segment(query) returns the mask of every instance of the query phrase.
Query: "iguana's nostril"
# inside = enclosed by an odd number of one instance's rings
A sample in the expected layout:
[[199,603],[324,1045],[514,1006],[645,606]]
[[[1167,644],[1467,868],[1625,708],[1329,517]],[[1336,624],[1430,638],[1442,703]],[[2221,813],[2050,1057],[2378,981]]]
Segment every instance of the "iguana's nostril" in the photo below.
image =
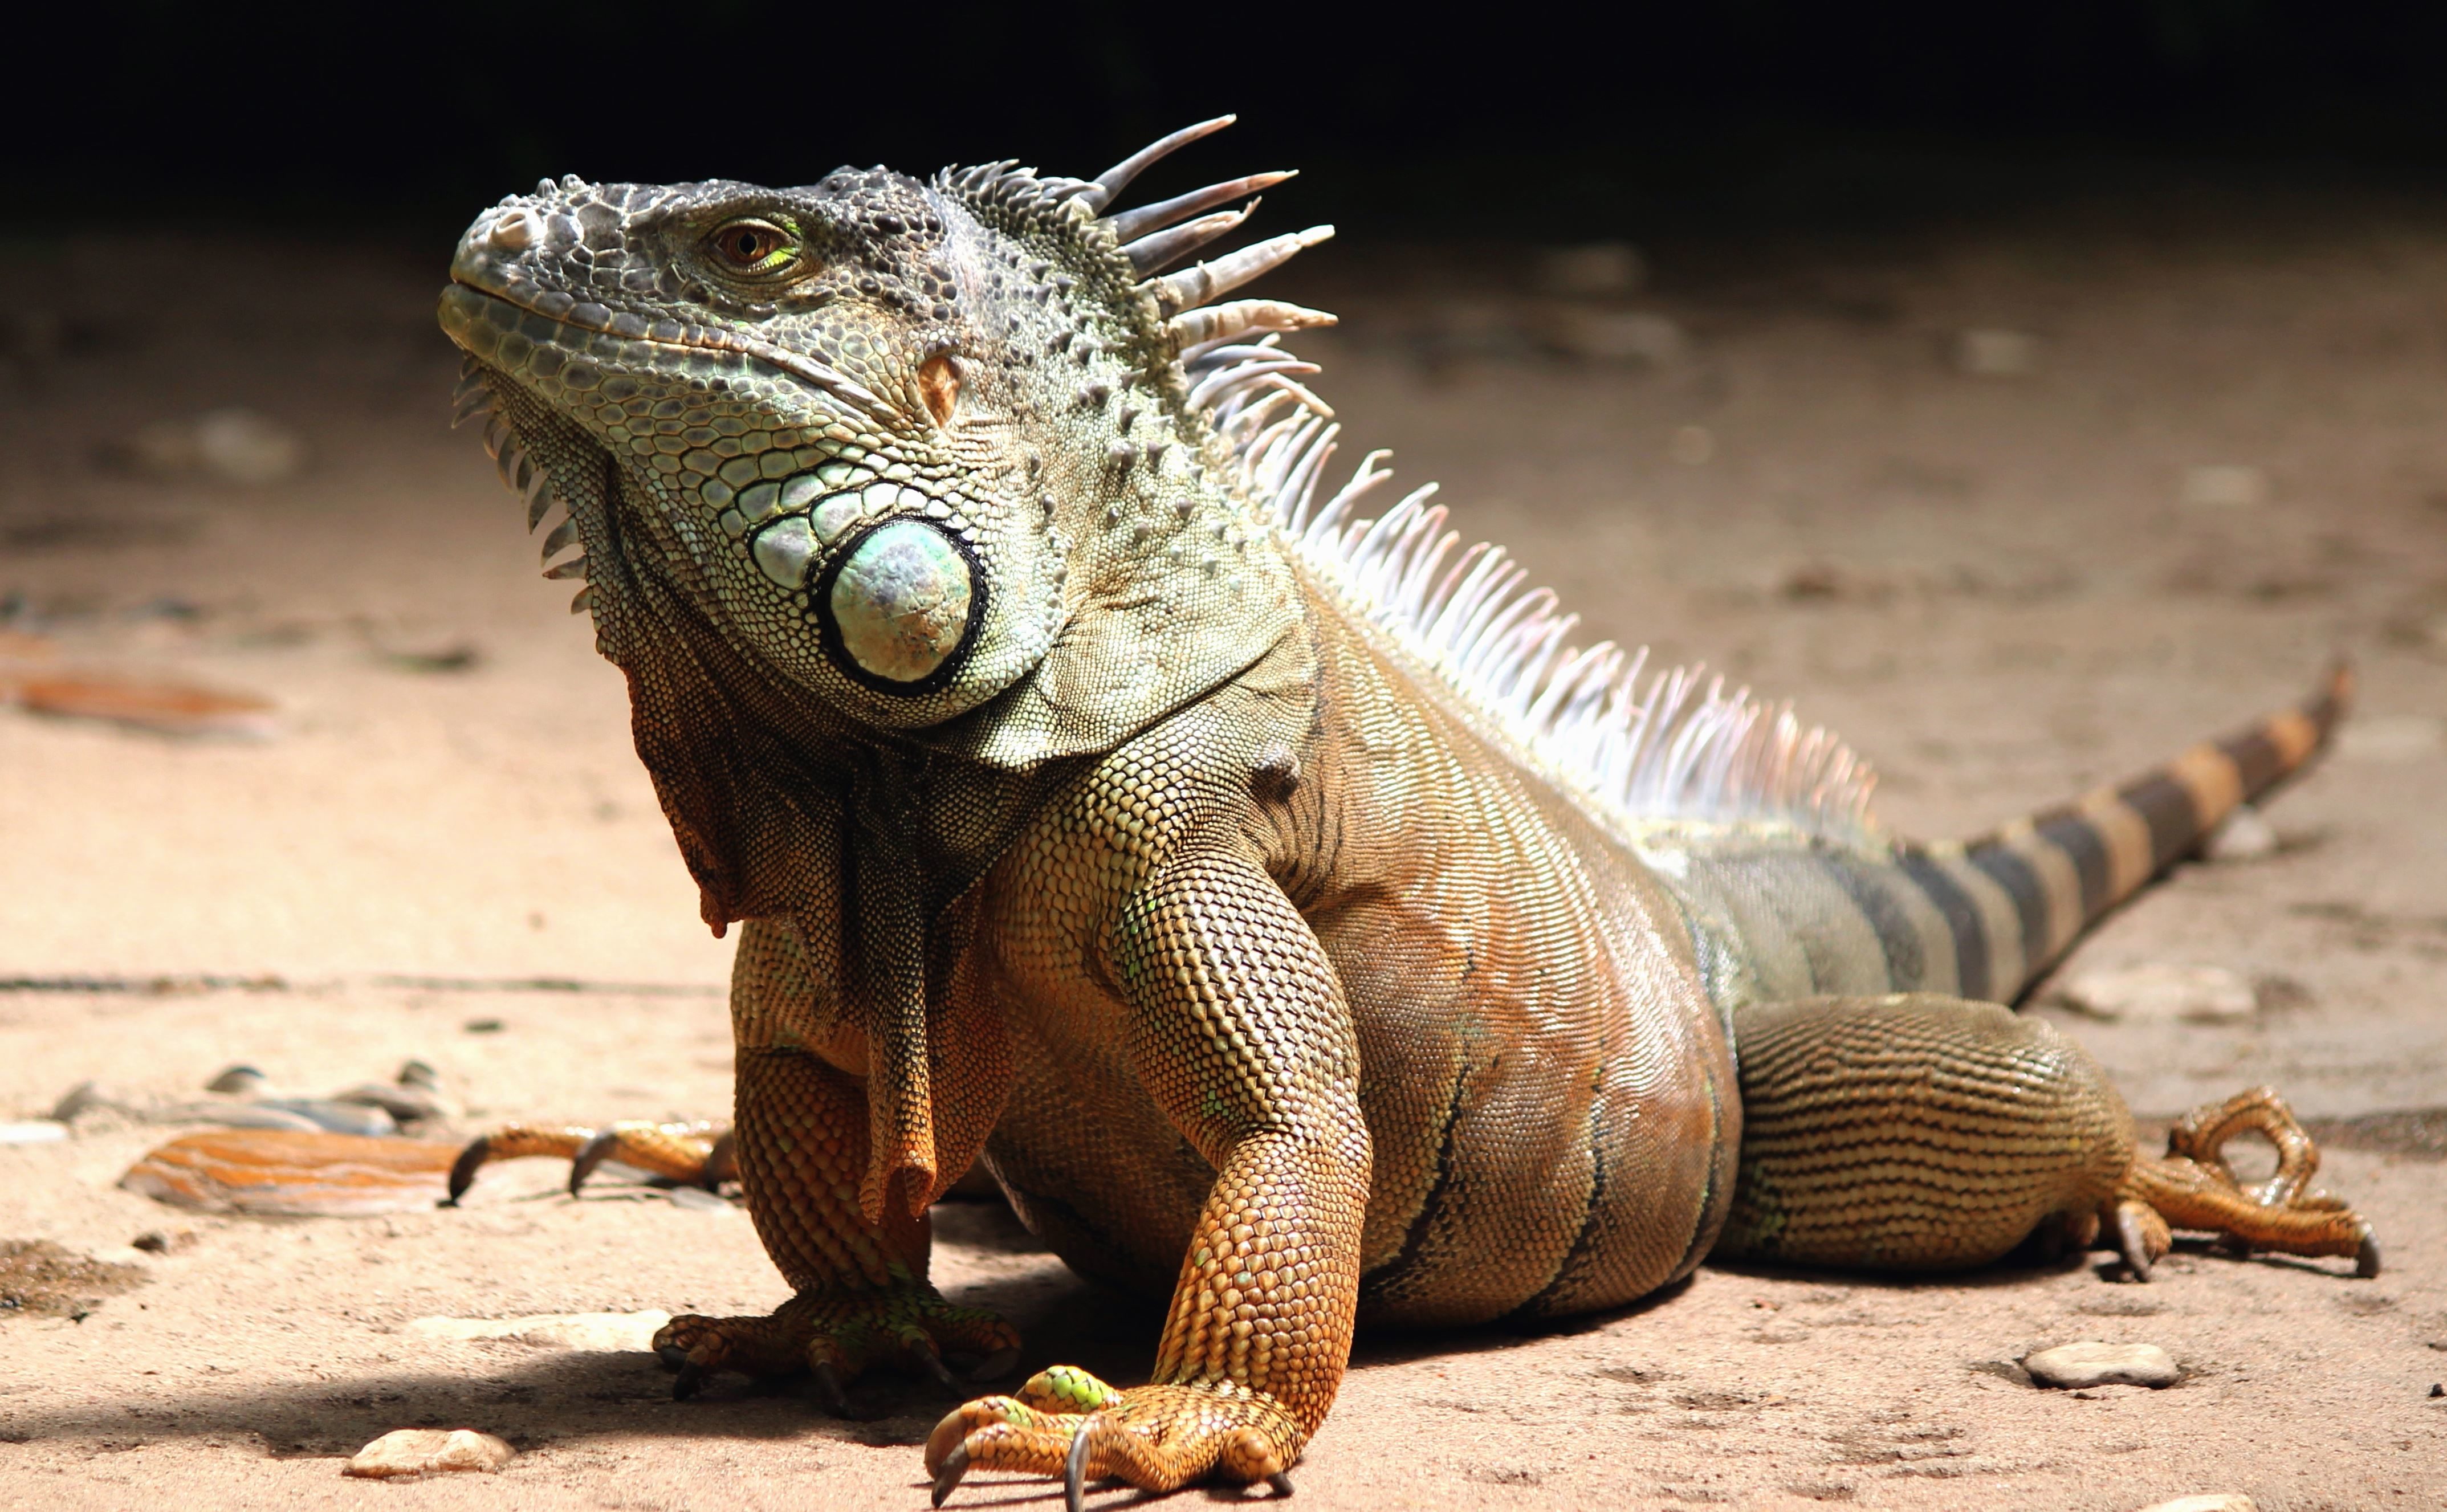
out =
[[538,229],[535,218],[529,212],[521,209],[508,212],[494,221],[487,236],[488,244],[496,250],[510,253],[523,251],[535,241]]

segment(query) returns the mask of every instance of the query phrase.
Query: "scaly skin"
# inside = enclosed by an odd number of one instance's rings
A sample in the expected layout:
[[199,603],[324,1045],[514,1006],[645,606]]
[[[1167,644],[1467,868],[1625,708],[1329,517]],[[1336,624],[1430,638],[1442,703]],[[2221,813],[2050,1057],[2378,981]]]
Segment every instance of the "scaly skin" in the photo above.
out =
[[[944,1355],[1009,1360],[1011,1331],[927,1285],[928,1204],[980,1156],[1025,1221],[1078,1270],[1172,1296],[1149,1386],[1118,1390],[1067,1367],[954,1412],[927,1446],[939,1502],[975,1466],[1169,1488],[1202,1477],[1282,1481],[1329,1410],[1357,1323],[1456,1324],[1618,1306],[1689,1273],[1736,1214],[1735,1250],[1887,1268],[1979,1263],[2039,1230],[2080,1243],[2110,1223],[2139,1269],[2176,1221],[2301,1253],[2365,1253],[2360,1219],[2298,1188],[2244,1193],[2204,1143],[2184,1164],[2137,1161],[2121,1103],[2077,1049],[1974,997],[2011,998],[2091,920],[2183,854],[2239,801],[2302,765],[2343,694],[1970,847],[1902,847],[1841,818],[1867,794],[1845,751],[1710,699],[1688,748],[1725,758],[1646,807],[1596,784],[1551,734],[1597,709],[1571,679],[1618,663],[1550,655],[1564,630],[1471,556],[1428,596],[1436,560],[1369,587],[1378,542],[1431,539],[1442,520],[1400,505],[1375,538],[1308,523],[1319,432],[1247,410],[1250,394],[1291,383],[1277,350],[1215,344],[1322,322],[1312,311],[1214,296],[1315,235],[1151,278],[1233,216],[1161,227],[1263,182],[1104,217],[1129,164],[1092,184],[990,167],[919,181],[844,169],[811,187],[539,185],[471,226],[441,308],[507,480],[571,516],[545,554],[576,539],[600,648],[629,677],[637,740],[714,928],[746,921],[734,979],[737,1171],[760,1235],[796,1296],[768,1319],[676,1318],[659,1344],[684,1371],[812,1370],[828,1395],[878,1359],[941,1373]],[[1958,1176],[1995,1190],[1975,1223],[1928,1212]]]

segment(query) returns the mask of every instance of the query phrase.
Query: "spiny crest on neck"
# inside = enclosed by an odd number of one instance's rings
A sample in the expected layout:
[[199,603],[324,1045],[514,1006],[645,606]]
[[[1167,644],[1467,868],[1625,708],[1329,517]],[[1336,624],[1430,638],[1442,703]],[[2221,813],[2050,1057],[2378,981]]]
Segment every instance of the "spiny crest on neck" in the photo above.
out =
[[1375,451],[1320,505],[1318,495],[1340,437],[1330,407],[1300,381],[1319,370],[1280,347],[1283,333],[1334,324],[1334,315],[1271,299],[1221,299],[1332,235],[1331,226],[1279,236],[1176,272],[1164,270],[1241,226],[1258,203],[1219,209],[1290,178],[1280,171],[1235,179],[1133,210],[1112,208],[1125,188],[1151,163],[1234,123],[1228,115],[1170,133],[1091,180],[1039,176],[1009,161],[942,173],[935,182],[998,229],[1052,254],[1129,336],[1135,367],[1213,429],[1242,503],[1356,614],[1381,627],[1546,769],[1634,819],[1776,823],[1841,843],[1881,848],[1887,843],[1868,808],[1876,776],[1840,739],[1695,667],[1647,671],[1647,651],[1568,643],[1578,621],[1498,546],[1482,542],[1464,549],[1430,482],[1371,518],[1357,506],[1392,476]]

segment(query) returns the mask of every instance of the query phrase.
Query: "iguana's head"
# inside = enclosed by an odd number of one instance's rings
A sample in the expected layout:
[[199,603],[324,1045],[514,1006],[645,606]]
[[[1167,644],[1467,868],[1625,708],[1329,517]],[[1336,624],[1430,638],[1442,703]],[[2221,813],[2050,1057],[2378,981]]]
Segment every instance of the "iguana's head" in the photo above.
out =
[[1039,671],[1058,643],[1093,655],[1052,701],[1139,707],[1137,721],[1245,664],[1255,652],[1187,651],[1184,634],[1279,620],[1289,597],[1203,395],[1193,395],[1179,358],[1327,318],[1270,301],[1208,302],[1320,235],[1280,238],[1166,278],[1152,276],[1246,215],[1207,213],[1281,177],[1247,179],[1137,212],[1105,213],[1141,166],[1222,122],[1176,134],[1093,181],[1043,178],[1005,163],[917,180],[882,170],[839,170],[810,186],[776,190],[726,180],[661,187],[547,181],[480,215],[459,244],[440,321],[471,360],[464,409],[493,408],[487,441],[541,517],[557,497],[572,514],[545,551],[581,539],[591,603],[608,652],[627,666],[642,599],[688,605],[736,649],[862,725],[912,731],[957,718]]

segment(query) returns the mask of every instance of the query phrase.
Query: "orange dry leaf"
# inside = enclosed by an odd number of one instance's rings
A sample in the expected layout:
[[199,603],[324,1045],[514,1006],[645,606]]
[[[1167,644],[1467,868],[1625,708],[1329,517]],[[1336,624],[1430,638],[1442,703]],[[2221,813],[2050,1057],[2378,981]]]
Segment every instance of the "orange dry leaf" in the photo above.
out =
[[13,680],[14,700],[29,710],[55,716],[104,720],[169,734],[266,734],[275,704],[256,695],[211,690],[197,686],[100,673],[18,672]]
[[158,1147],[128,1169],[119,1185],[173,1205],[206,1211],[294,1216],[360,1216],[434,1207],[446,1194],[446,1179],[460,1146],[443,1142],[290,1130],[225,1129],[188,1134]]

